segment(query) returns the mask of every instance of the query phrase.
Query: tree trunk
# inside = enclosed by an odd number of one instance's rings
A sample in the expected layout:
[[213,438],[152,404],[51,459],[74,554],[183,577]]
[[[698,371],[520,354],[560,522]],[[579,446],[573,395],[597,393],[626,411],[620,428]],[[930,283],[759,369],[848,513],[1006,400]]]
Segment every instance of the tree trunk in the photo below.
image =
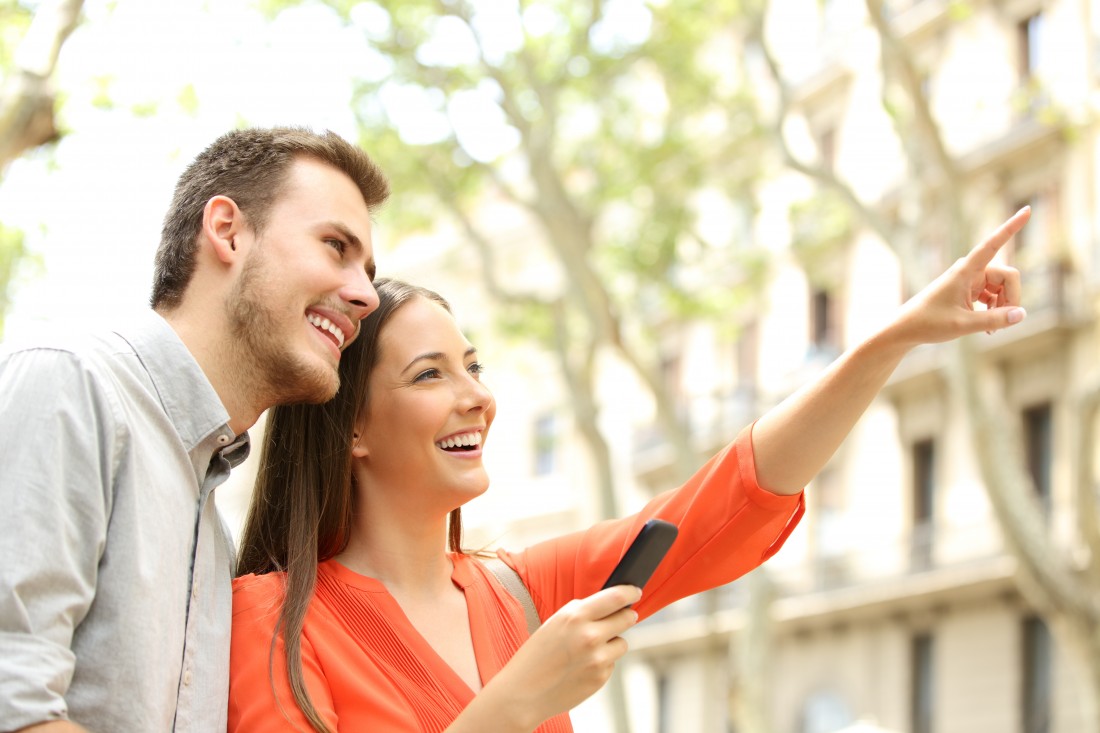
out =
[[729,667],[731,671],[730,719],[736,721],[738,733],[772,733],[768,704],[770,663],[774,638],[772,627],[771,608],[774,597],[774,588],[765,567],[759,567],[742,580],[748,585],[748,602],[745,612],[745,622],[742,628],[732,634],[729,651]]
[[[578,427],[585,440],[594,465],[599,501],[599,511],[602,519],[618,516],[618,505],[610,449],[597,423],[598,410],[593,381],[594,368],[600,342],[589,337],[582,357],[575,356],[576,347],[568,329],[568,307],[561,299],[552,304],[556,352],[559,358],[559,365],[569,391]],[[605,688],[609,704],[613,733],[629,733],[630,727],[625,687],[620,673],[617,667]]]

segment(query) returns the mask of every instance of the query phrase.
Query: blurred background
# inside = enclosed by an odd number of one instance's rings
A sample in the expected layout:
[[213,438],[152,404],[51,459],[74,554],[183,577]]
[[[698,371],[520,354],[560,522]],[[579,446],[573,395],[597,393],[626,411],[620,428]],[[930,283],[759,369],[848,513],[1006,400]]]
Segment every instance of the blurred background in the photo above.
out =
[[[183,166],[218,135],[236,126],[287,124],[334,130],[371,152],[393,180],[395,194],[375,222],[378,271],[433,287],[449,299],[485,361],[500,410],[486,454],[494,486],[466,510],[467,546],[513,548],[634,510],[656,493],[673,487],[759,415],[885,321],[896,307],[1020,206],[1031,205],[1033,220],[1002,256],[1023,273],[1028,320],[1008,331],[914,351],[807,494],[808,514],[778,556],[747,578],[673,606],[630,632],[631,651],[606,689],[573,714],[578,733],[1100,733],[1100,515],[1097,510],[1097,407],[1100,402],[1100,0],[327,0],[0,0],[0,338],[9,343],[54,328],[100,328],[146,305],[161,219]],[[242,520],[254,466],[245,464],[217,498],[234,529]]]

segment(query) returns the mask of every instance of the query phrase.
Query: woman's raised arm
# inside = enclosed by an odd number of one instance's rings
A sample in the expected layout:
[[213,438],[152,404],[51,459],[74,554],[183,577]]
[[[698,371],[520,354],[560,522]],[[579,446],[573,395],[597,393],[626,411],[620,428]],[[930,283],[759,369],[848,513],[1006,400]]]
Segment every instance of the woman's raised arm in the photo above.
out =
[[[760,418],[753,429],[752,439],[759,484],[776,494],[796,494],[820,471],[874,399],[904,356],[917,345],[951,340],[967,334],[995,331],[1020,322],[1026,314],[1020,306],[1020,274],[1013,268],[991,264],[996,252],[1027,223],[1031,210],[1025,206],[985,240],[901,307],[897,316],[881,330],[837,359],[825,372]],[[987,309],[975,310],[975,302],[981,302]]]

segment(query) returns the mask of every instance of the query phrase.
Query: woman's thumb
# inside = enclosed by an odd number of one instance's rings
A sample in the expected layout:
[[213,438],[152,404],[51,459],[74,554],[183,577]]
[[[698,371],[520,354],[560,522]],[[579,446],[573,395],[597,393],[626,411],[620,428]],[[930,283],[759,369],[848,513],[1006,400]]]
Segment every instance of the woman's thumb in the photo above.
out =
[[1026,316],[1026,309],[1017,306],[989,309],[987,312],[988,331],[993,331],[1020,323]]

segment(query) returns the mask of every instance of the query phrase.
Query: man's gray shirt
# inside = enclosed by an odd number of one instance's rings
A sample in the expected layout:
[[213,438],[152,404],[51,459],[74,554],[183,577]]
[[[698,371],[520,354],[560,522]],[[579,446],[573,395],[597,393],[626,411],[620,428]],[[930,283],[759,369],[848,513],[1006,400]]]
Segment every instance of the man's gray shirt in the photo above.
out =
[[228,426],[228,414],[201,369],[167,322],[151,311],[130,328],[64,345],[47,344],[0,353],[0,731],[66,718],[97,733],[225,731],[233,553],[230,537],[217,513],[212,491],[248,453],[247,433],[236,437]]

